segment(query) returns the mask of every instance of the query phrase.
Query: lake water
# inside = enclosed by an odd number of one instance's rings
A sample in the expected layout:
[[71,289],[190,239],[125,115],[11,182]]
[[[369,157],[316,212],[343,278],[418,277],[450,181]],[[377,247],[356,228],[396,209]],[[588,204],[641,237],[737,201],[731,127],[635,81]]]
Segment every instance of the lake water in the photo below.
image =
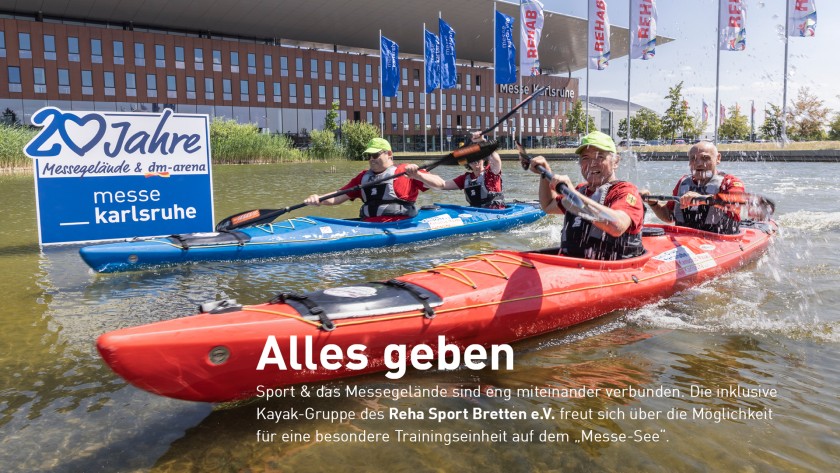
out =
[[[248,303],[264,302],[279,290],[305,291],[363,280],[379,280],[493,249],[527,249],[558,245],[560,219],[554,216],[509,232],[455,238],[402,247],[269,261],[208,263],[105,275],[93,274],[77,256],[78,245],[38,251],[32,176],[0,176],[0,285],[3,312],[0,327],[0,464],[3,471],[436,471],[536,471],[832,471],[840,462],[840,213],[837,163],[724,163],[723,169],[744,178],[749,190],[776,200],[780,234],[764,258],[748,267],[640,310],[614,312],[577,328],[515,344],[514,371],[412,371],[396,382],[377,374],[311,387],[438,388],[463,391],[446,397],[366,398],[353,397],[258,400],[217,406],[166,399],[129,386],[104,365],[93,346],[98,335],[115,329],[192,314],[199,303],[225,297]],[[311,192],[326,193],[342,185],[366,163],[217,167],[214,171],[217,219],[248,208],[277,207],[298,203]],[[687,162],[625,163],[624,174],[656,193],[669,193]],[[259,409],[386,413],[386,419],[265,421],[257,418]],[[389,433],[390,442],[258,441],[257,431],[293,434]],[[457,419],[441,423],[428,419],[430,408],[447,411],[550,412],[550,416],[524,420]],[[525,396],[516,389],[547,385],[623,389],[620,395],[571,397]],[[534,199],[538,178],[507,162],[504,176],[507,198]],[[457,442],[451,434],[506,433],[506,441]],[[462,203],[464,194],[427,191],[419,202]],[[427,412],[426,420],[387,420],[390,408]],[[357,211],[355,203],[316,210],[327,216],[354,217]],[[439,434],[429,440],[396,439],[397,432]],[[579,176],[576,163],[553,163],[555,171]],[[736,419],[715,417],[725,412],[749,412],[761,418]],[[443,176],[454,177],[457,168],[438,168]]]

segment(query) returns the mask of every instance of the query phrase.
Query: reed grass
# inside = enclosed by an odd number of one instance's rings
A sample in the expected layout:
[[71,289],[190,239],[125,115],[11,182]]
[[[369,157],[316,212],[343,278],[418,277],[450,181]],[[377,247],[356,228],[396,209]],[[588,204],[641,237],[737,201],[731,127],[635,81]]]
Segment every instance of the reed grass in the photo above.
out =
[[36,135],[37,130],[26,127],[0,124],[0,170],[32,169],[32,160],[24,155],[23,149],[28,142]]
[[213,164],[258,164],[309,161],[309,156],[304,152],[294,148],[292,141],[287,136],[261,133],[255,124],[239,124],[234,120],[216,119],[211,122],[210,129],[210,138]]
[[[840,141],[815,141],[811,142],[790,142],[783,147],[777,143],[738,143],[718,145],[719,151],[756,152],[761,151],[813,151],[840,150]],[[632,150],[638,153],[680,153],[687,154],[692,145],[665,145],[633,147]],[[576,148],[528,148],[528,154],[533,155],[547,154],[556,155],[573,155]],[[395,151],[394,155],[398,157],[409,156],[439,156],[442,152],[399,152]],[[503,156],[514,156],[518,154],[516,150],[509,149],[497,151]],[[618,151],[625,151],[625,147],[618,147]]]

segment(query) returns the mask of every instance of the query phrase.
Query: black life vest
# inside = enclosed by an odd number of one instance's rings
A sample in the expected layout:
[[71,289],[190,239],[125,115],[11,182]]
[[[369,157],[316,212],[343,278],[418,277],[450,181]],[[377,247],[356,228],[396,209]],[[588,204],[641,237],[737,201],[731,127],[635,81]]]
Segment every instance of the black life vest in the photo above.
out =
[[466,173],[463,189],[468,203],[471,207],[494,208],[502,208],[505,206],[503,192],[499,192],[489,191],[486,186],[485,176],[489,169],[486,168],[477,178],[473,178],[471,172]]
[[[734,234],[739,232],[740,222],[729,216],[724,209],[713,205],[699,205],[686,208],[681,208],[677,202],[674,208],[674,218],[676,225],[723,234]],[[702,195],[715,195],[719,193],[725,174],[720,172],[710,179],[706,185],[696,185],[690,176],[684,176],[678,186],[677,196],[681,196],[690,191],[696,192]]]
[[[567,256],[596,260],[618,260],[630,258],[642,255],[645,251],[642,241],[641,232],[634,234],[627,232],[618,237],[613,237],[595,226],[591,222],[571,213],[566,210],[562,232],[562,240],[560,254]],[[603,205],[610,188],[621,181],[615,181],[599,186],[590,198]],[[576,189],[582,193],[587,184],[578,185]]]
[[[362,199],[364,203],[360,209],[360,218],[364,218],[380,216],[403,216],[412,217],[416,215],[417,211],[413,202],[401,199],[397,195],[394,188],[394,183],[395,179],[391,179],[374,186],[361,189]],[[361,182],[363,186],[373,181],[385,178],[395,174],[396,166],[391,166],[381,173],[377,174],[369,170],[363,175]]]

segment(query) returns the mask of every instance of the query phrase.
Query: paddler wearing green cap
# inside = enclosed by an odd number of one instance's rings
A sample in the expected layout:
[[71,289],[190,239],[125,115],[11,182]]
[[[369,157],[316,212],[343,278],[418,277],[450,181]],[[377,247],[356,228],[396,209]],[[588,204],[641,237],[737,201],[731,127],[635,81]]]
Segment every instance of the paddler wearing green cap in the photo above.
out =
[[[309,196],[303,201],[308,205],[337,205],[347,201],[362,198],[363,204],[359,212],[362,220],[370,222],[392,222],[412,217],[417,214],[415,203],[420,192],[428,190],[424,183],[402,174],[408,172],[417,172],[419,167],[415,164],[394,165],[391,144],[383,138],[372,138],[363,152],[363,157],[369,161],[369,169],[360,173],[339,190],[351,189],[360,185],[360,188],[341,195],[321,200],[322,196],[315,194]],[[393,179],[388,177],[401,174]],[[378,185],[373,181],[382,181]]]
[[[541,206],[547,214],[565,214],[562,232],[561,255],[598,260],[617,260],[635,257],[644,253],[641,235],[644,217],[644,207],[637,187],[630,182],[618,180],[616,173],[621,158],[611,137],[601,132],[595,131],[584,136],[575,152],[579,157],[579,165],[585,181],[575,187],[568,175],[554,175],[551,180],[540,179],[539,198]],[[529,169],[538,174],[542,173],[541,167],[551,175],[551,170],[543,155],[530,159]],[[578,196],[583,208],[571,204],[569,199],[555,189],[564,184],[574,196]]]

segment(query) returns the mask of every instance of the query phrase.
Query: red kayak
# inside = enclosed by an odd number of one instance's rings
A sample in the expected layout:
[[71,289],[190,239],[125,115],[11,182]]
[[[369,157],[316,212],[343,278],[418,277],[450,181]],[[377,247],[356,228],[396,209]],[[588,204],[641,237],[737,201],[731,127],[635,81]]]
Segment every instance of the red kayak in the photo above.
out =
[[[757,260],[778,230],[774,222],[743,222],[740,235],[721,235],[674,226],[649,225],[643,238],[646,253],[640,257],[618,261],[596,261],[556,256],[556,249],[533,252],[497,251],[405,275],[383,283],[367,283],[300,294],[280,294],[269,303],[243,307],[230,300],[203,305],[201,314],[105,333],[96,342],[100,354],[113,370],[135,386],[160,395],[187,400],[211,402],[229,401],[261,395],[268,389],[390,370],[384,353],[397,343],[407,348],[407,361],[414,347],[424,344],[436,350],[443,342],[450,348],[483,347],[509,343],[578,324],[614,310],[638,308]],[[421,352],[426,365],[435,365],[433,352]]]

